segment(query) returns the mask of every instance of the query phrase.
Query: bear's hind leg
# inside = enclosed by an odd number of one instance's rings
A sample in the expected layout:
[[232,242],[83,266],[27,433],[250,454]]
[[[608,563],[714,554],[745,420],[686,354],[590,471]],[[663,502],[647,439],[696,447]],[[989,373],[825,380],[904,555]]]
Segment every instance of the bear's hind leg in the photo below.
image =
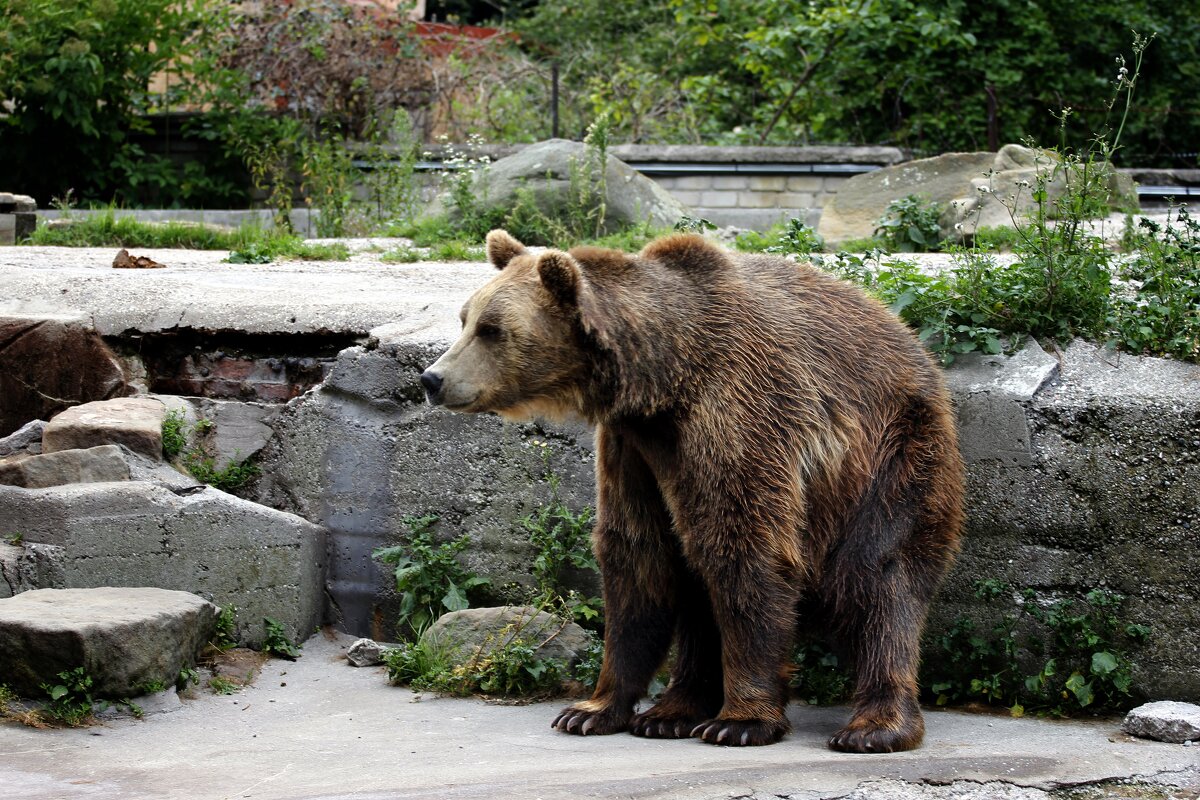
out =
[[937,548],[938,528],[917,523],[912,502],[901,499],[884,502],[872,492],[865,500],[846,537],[840,543],[827,564],[824,594],[827,614],[840,641],[849,649],[857,673],[852,721],[829,739],[830,748],[846,752],[895,752],[917,748],[923,739],[924,725],[918,703],[917,677],[920,639],[928,604],[947,563],[944,547]]
[[681,588],[677,640],[678,651],[669,686],[654,706],[634,716],[630,728],[633,734],[650,738],[688,738],[699,723],[715,716],[722,706],[723,696],[720,636],[713,618],[710,604],[704,601],[706,591],[701,581],[690,571],[685,571],[687,578],[680,581]]

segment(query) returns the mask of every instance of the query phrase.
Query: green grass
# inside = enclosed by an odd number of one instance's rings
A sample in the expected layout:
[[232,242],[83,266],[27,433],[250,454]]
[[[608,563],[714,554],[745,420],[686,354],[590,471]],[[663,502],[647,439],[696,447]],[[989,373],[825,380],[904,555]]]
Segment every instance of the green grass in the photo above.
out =
[[230,230],[183,222],[148,223],[129,217],[118,217],[112,208],[95,214],[74,218],[72,224],[60,226],[40,225],[24,243],[41,246],[149,248],[164,249],[226,250],[231,252],[230,263],[262,263],[282,259],[325,260],[347,260],[350,250],[342,243],[322,244],[310,243],[291,233],[247,225]]

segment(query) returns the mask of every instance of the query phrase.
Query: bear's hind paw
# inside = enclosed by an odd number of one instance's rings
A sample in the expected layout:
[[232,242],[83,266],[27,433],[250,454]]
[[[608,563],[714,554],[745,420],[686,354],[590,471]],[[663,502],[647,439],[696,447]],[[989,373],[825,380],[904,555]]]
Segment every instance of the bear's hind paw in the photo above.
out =
[[774,722],[752,719],[745,720],[716,718],[702,722],[694,727],[690,735],[702,739],[705,743],[729,746],[758,746],[776,743],[787,733],[790,727],[785,720]]
[[606,709],[593,710],[576,705],[567,708],[560,712],[551,724],[551,727],[564,732],[579,735],[606,735],[626,730],[629,725],[629,714],[622,714]]

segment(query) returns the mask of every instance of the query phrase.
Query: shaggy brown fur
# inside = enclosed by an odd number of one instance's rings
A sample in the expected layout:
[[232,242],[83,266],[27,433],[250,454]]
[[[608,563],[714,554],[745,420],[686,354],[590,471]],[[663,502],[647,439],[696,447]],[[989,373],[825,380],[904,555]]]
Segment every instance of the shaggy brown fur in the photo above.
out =
[[[697,737],[716,744],[755,745],[778,741],[790,728],[785,713],[790,652],[798,624],[823,629],[851,655],[857,674],[853,719],[828,742],[837,750],[883,752],[916,748],[924,735],[916,684],[919,638],[930,598],[956,551],[961,519],[962,472],[950,403],[938,369],[909,330],[862,291],[821,272],[777,257],[729,254],[697,236],[677,235],[654,242],[636,256],[590,248],[532,254],[501,230],[488,234],[488,255],[501,272],[463,307],[463,338],[421,377],[431,400],[461,411],[492,411],[508,417],[578,414],[596,424],[599,509],[593,542],[601,565],[606,606],[605,661],[593,698],[565,709],[552,724],[562,732],[603,734],[626,730],[648,737]],[[674,639],[679,648],[669,687],[655,707],[636,715],[633,710]]]

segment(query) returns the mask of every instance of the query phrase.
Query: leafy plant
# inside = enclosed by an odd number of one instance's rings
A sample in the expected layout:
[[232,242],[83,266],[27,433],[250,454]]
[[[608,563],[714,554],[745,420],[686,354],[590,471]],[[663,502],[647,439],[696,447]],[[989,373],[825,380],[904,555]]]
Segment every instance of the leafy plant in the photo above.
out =
[[703,218],[695,218],[684,214],[674,225],[672,229],[678,232],[699,233],[718,229],[716,225],[707,219]]
[[138,686],[138,693],[145,695],[155,694],[163,692],[167,689],[167,684],[160,680],[155,679],[144,682]]
[[227,650],[237,646],[238,638],[236,619],[238,608],[230,603],[221,607],[216,618],[214,637],[212,641],[213,646],[221,650]]
[[799,643],[794,650],[792,659],[793,671],[789,685],[794,693],[810,705],[826,705],[844,702],[851,696],[853,685],[838,655],[814,639]]
[[1163,225],[1144,217],[1140,220],[1128,245],[1136,252],[1117,270],[1125,285],[1113,297],[1110,320],[1114,343],[1134,353],[1160,353],[1187,360],[1200,360],[1200,224],[1190,214],[1185,206],[1171,208]]
[[470,573],[461,566],[456,556],[470,544],[467,534],[455,540],[438,544],[433,540],[432,527],[438,517],[429,515],[420,517],[408,517],[403,520],[409,531],[404,544],[375,550],[372,555],[376,559],[394,568],[396,590],[400,596],[398,627],[416,638],[444,612],[462,610],[470,607],[469,595],[472,591],[488,584],[488,580]]
[[878,222],[874,235],[881,239],[886,249],[901,252],[924,252],[938,250],[941,238],[938,220],[941,210],[938,204],[929,202],[915,195],[908,195],[889,203],[882,218]]
[[223,467],[217,469],[214,459],[205,455],[201,449],[194,449],[187,452],[184,457],[184,464],[190,474],[198,480],[222,491],[231,493],[257,478],[261,473],[259,467],[247,460],[232,460]]
[[24,533],[19,532],[5,534],[2,538],[9,544],[15,546],[19,546],[23,544],[24,540]]
[[223,695],[230,695],[238,693],[242,687],[228,679],[219,675],[211,677],[208,683],[209,687],[214,694]]
[[176,678],[175,685],[176,690],[181,692],[186,690],[191,686],[199,685],[200,676],[199,671],[192,667],[184,667]]
[[187,425],[182,411],[178,409],[172,409],[165,415],[162,425],[162,447],[164,456],[169,460],[173,459],[179,455],[187,445]]
[[85,723],[92,714],[96,706],[91,694],[93,679],[86,672],[84,667],[80,666],[72,670],[68,670],[58,673],[58,684],[43,683],[41,687],[49,697],[49,702],[46,707],[46,711],[54,720],[75,728]]
[[289,639],[282,624],[270,617],[264,618],[265,634],[263,645],[264,652],[289,660],[295,661],[301,655],[300,648]]
[[581,570],[599,574],[599,567],[591,546],[591,533],[594,514],[590,507],[576,513],[563,502],[560,495],[561,479],[550,466],[551,448],[545,441],[533,440],[530,445],[539,450],[543,468],[543,477],[550,489],[550,502],[539,505],[537,510],[523,519],[521,523],[536,551],[532,566],[532,572],[540,603],[563,608],[569,618],[586,625],[596,626],[601,622],[602,600],[598,597],[584,597],[564,584],[569,570]]
[[1015,593],[1009,585],[992,578],[975,582],[975,596],[994,611],[988,622],[960,616],[951,628],[936,641],[937,656],[925,659],[925,683],[938,704],[975,701],[1006,706],[1017,716],[1032,711],[1060,717],[1074,713],[1121,710],[1132,704],[1130,664],[1126,649],[1144,641],[1149,632],[1143,625],[1122,625],[1117,613],[1124,598],[1115,592],[1094,589],[1081,598],[1040,598],[1031,588]]

